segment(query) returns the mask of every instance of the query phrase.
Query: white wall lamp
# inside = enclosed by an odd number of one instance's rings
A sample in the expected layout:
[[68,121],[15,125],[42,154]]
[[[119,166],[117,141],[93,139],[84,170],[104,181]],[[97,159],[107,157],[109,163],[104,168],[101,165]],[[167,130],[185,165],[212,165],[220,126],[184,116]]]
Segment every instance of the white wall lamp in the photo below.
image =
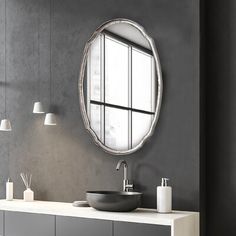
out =
[[56,125],[57,124],[56,121],[56,117],[54,113],[47,113],[45,117],[44,125]]
[[[52,45],[53,27],[52,21],[53,17],[53,0],[50,0],[50,78],[49,82],[50,82],[49,86],[50,92],[50,108],[51,110],[52,98],[52,76],[53,78],[52,71]],[[48,113],[47,113],[45,117],[44,124],[45,125],[55,126],[57,124],[56,119],[56,115],[54,113],[50,112]]]
[[4,112],[5,118],[1,120],[0,129],[0,131],[12,131],[11,124],[10,120],[6,118],[7,116],[6,104],[7,98],[6,88],[7,80],[7,49],[6,45],[7,39],[7,13],[6,15],[7,9],[7,5],[6,5],[7,0],[5,0],[5,24],[4,28],[5,40],[4,54],[5,64],[5,73],[4,90]]
[[1,122],[0,127],[0,131],[11,131],[12,130],[10,120],[8,119],[2,119]]
[[43,106],[41,102],[36,102],[34,103],[33,112],[35,114],[41,114],[45,113],[43,109]]

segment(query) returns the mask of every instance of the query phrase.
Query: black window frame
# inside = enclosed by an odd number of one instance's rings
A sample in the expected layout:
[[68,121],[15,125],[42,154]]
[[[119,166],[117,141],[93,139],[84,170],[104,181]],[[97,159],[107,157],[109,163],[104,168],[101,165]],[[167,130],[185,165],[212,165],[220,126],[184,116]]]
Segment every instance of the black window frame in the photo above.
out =
[[[128,125],[132,126],[130,127],[129,127],[131,134],[129,142],[130,144],[130,148],[128,143],[128,149],[133,148],[132,141],[132,129],[133,131],[132,113],[135,112],[150,115],[155,115],[155,112],[148,111],[140,109],[133,108],[132,105],[132,54],[133,48],[134,48],[149,55],[153,57],[153,52],[150,50],[123,37],[112,32],[107,30],[103,30],[100,34],[103,38],[103,56],[103,69],[104,73],[103,84],[103,97],[104,101],[100,101],[92,100],[90,97],[89,102],[89,104],[87,104],[87,108],[89,105],[89,109],[91,107],[90,104],[96,105],[103,106],[103,121],[101,119],[101,122],[103,122],[103,138],[105,140],[101,140],[104,145],[106,145],[106,136],[105,138],[106,132],[105,127],[106,117],[105,112],[106,112],[105,108],[107,107],[119,109],[124,110],[126,110],[130,112],[131,118],[130,117],[131,122],[130,125],[128,121]],[[105,59],[106,61],[105,54],[106,54],[105,49],[105,39],[107,35],[110,39],[114,39],[116,41],[126,44],[127,46],[131,48],[131,70],[131,86],[130,90],[131,94],[131,105],[127,107],[125,106],[108,103],[106,101],[106,96],[105,92],[106,86],[105,69],[106,71],[105,64]]]

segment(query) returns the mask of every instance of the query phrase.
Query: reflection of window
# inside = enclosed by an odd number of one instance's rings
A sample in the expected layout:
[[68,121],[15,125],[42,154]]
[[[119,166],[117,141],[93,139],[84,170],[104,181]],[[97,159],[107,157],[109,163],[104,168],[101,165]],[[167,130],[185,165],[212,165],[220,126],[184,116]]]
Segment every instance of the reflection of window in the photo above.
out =
[[95,132],[100,140],[107,146],[113,149],[120,150],[127,150],[136,146],[142,139],[149,130],[152,122],[155,110],[155,80],[154,59],[151,51],[136,44],[109,32],[101,33],[93,43],[89,52],[87,68],[87,109],[89,118],[91,123],[91,127]]

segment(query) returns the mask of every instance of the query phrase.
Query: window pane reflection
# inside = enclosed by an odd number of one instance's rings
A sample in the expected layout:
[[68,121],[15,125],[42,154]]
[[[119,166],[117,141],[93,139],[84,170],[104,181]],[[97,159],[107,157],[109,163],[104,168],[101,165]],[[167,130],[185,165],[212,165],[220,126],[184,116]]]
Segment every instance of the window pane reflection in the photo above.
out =
[[94,42],[91,46],[90,51],[88,67],[87,73],[88,73],[89,80],[88,81],[88,89],[90,93],[90,99],[92,100],[101,101],[101,97],[102,93],[103,90],[101,85],[102,79],[101,66],[102,62],[101,47],[101,36],[99,36]]
[[109,37],[105,36],[105,102],[117,105],[128,106],[128,65],[128,46],[115,40],[109,38]]
[[134,147],[140,143],[140,142],[143,138],[148,132],[150,129],[152,123],[153,117],[153,115],[150,115],[136,112],[132,112],[132,147]]
[[103,106],[100,105],[90,104],[90,121],[91,127],[94,131],[100,140],[103,141],[103,134],[102,132],[103,128],[103,124],[102,120],[103,120],[102,116]]
[[105,145],[113,149],[120,150],[128,150],[128,111],[126,110],[119,109],[107,107],[105,107]]
[[153,82],[152,61],[152,56],[138,50],[134,49],[132,51],[132,106],[137,109],[154,112],[154,109],[153,104],[154,96],[152,86],[153,88],[152,80]]

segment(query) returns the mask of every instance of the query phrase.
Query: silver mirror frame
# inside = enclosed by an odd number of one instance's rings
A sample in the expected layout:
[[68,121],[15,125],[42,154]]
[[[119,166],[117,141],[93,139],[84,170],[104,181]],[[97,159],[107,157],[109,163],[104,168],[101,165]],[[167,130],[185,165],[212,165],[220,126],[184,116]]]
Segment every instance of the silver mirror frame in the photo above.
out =
[[[161,67],[158,53],[153,39],[148,35],[143,27],[137,23],[133,21],[127,19],[121,18],[110,20],[104,23],[93,33],[91,37],[87,42],[84,49],[82,62],[81,64],[78,87],[80,102],[80,108],[84,124],[86,129],[90,134],[93,138],[94,142],[106,152],[110,154],[117,155],[126,155],[131,154],[142,148],[144,144],[153,134],[157,123],[159,118],[161,106],[162,97],[163,89],[163,85]],[[141,34],[146,38],[150,45],[151,49],[153,53],[156,66],[157,80],[157,88],[158,94],[157,92],[156,108],[154,118],[151,126],[148,133],[145,135],[138,145],[131,149],[126,151],[120,151],[112,149],[104,145],[99,139],[96,134],[91,127],[89,119],[87,114],[85,101],[84,98],[84,88],[83,90],[85,70],[87,62],[88,52],[91,45],[98,35],[106,28],[114,24],[118,24],[120,23],[125,23],[130,25],[138,29]]]

